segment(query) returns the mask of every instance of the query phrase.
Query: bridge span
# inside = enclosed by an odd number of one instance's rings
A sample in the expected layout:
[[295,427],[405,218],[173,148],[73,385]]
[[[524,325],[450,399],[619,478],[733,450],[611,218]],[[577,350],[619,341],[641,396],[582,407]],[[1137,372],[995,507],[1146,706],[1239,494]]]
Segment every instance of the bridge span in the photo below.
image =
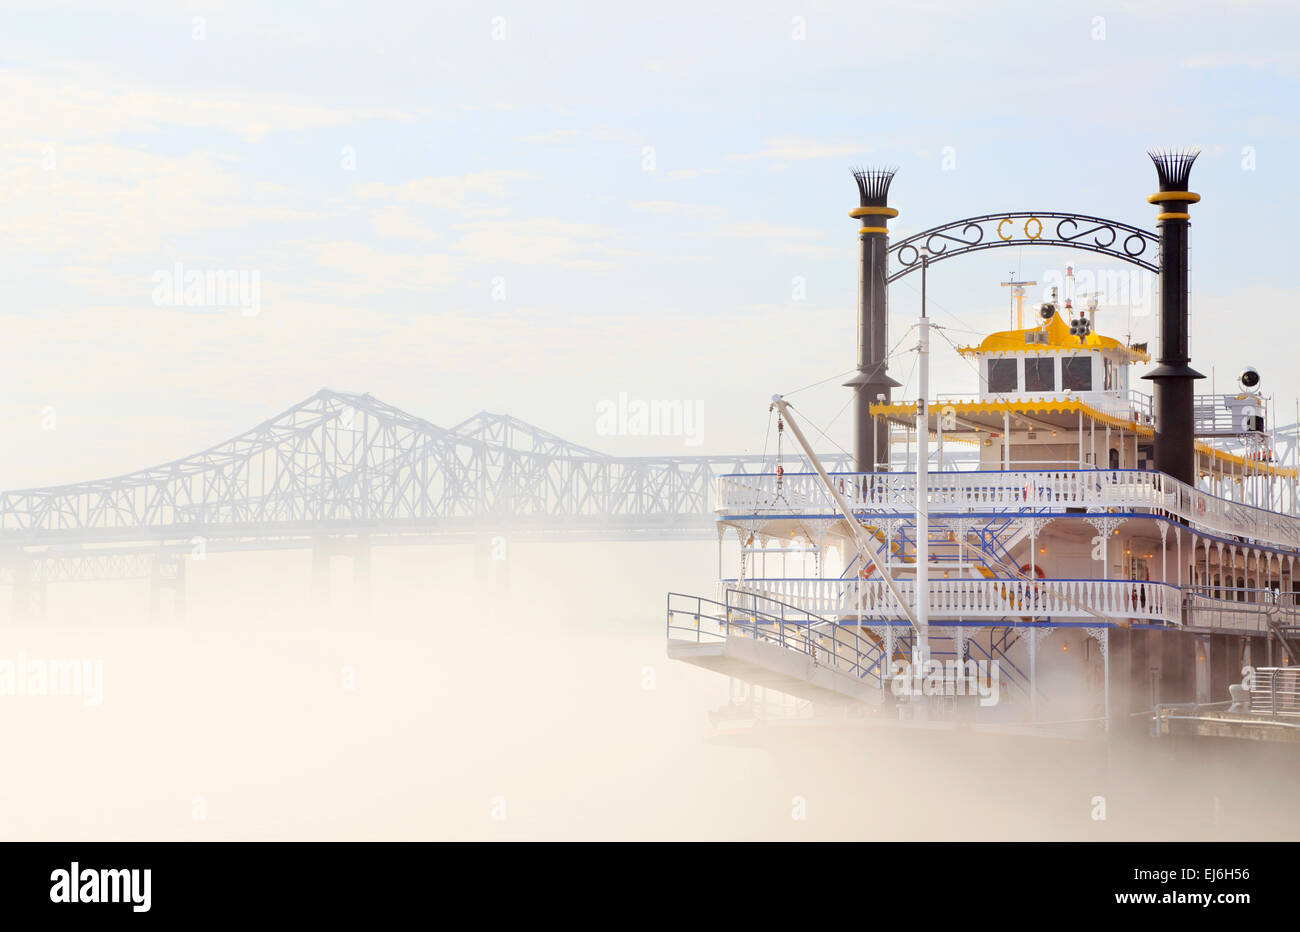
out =
[[[652,540],[711,537],[714,533],[710,502],[713,480],[721,474],[758,472],[775,467],[775,455],[622,457],[584,447],[507,415],[481,413],[446,429],[366,395],[324,390],[224,443],[181,459],[112,478],[0,493],[0,584],[12,585],[17,608],[41,597],[46,583],[99,579],[150,578],[157,588],[183,589],[185,560],[199,553],[311,548],[315,567],[328,567],[330,555],[344,554],[366,564],[370,546],[478,541],[505,534],[512,540]],[[849,470],[851,457],[842,451],[825,457],[832,469]],[[786,457],[787,469],[807,468],[798,457]]]

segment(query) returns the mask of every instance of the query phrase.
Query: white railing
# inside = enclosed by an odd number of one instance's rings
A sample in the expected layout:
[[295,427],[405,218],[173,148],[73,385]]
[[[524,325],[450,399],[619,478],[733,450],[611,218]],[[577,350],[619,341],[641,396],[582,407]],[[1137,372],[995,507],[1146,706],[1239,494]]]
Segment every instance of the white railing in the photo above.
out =
[[[1213,496],[1161,473],[1141,470],[1030,470],[939,472],[929,474],[929,509],[935,515],[1005,511],[1060,510],[1066,508],[1137,510],[1181,518],[1204,531],[1288,547],[1300,547],[1300,518]],[[716,480],[717,512],[726,515],[832,513],[836,510],[830,495],[815,473],[783,475],[779,484],[776,475],[725,475]],[[855,510],[911,513],[916,509],[914,473],[842,473],[830,477]]]
[[1256,669],[1253,683],[1250,689],[1250,713],[1273,716],[1300,716],[1300,669],[1263,667]]
[[882,685],[884,651],[872,638],[863,636],[843,626],[787,603],[773,600],[759,593],[727,589],[721,602],[675,593],[668,593],[667,632],[669,639],[704,643],[735,638],[750,638],[807,655],[816,666],[832,668],[875,686]]
[[1087,405],[1103,413],[1125,420],[1135,420],[1142,425],[1150,425],[1153,421],[1152,409],[1150,397],[1137,392],[1129,392],[1125,397],[1106,393],[1085,394],[1080,397]]
[[1187,624],[1194,627],[1248,631],[1266,634],[1274,624],[1291,627],[1300,625],[1300,610],[1292,593],[1266,589],[1213,588],[1207,591],[1198,587],[1189,590],[1187,597]]
[[[1153,403],[1152,396],[1137,390],[1121,391],[1095,391],[1079,392],[1068,391],[1020,391],[1000,393],[986,393],[980,398],[990,401],[1037,401],[1042,400],[1071,402],[1080,401],[1094,409],[1127,421],[1132,420],[1148,425],[1153,422]],[[968,403],[972,400],[970,392],[960,393],[937,393],[935,408],[940,408],[946,403]]]
[[[1174,624],[1181,623],[1181,602],[1179,588],[1164,583],[1122,580],[1054,579],[1031,581],[1016,579],[948,579],[930,579],[929,584],[931,621],[1013,617],[1064,618],[1102,622],[1120,620]],[[902,614],[882,579],[759,578],[742,580],[726,579],[719,582],[720,591],[733,590],[750,592],[824,616],[861,616],[873,619],[896,619]],[[915,605],[915,580],[895,580],[908,605]]]
[[1269,613],[1264,606],[1212,598],[1193,592],[1188,598],[1188,610],[1187,623],[1192,627],[1236,630],[1262,633],[1268,630]]

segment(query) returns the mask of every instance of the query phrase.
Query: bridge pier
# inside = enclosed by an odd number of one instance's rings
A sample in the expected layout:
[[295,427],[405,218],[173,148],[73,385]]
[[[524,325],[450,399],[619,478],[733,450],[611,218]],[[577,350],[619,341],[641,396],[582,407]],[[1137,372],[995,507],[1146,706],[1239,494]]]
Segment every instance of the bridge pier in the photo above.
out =
[[319,536],[314,540],[312,548],[312,598],[322,604],[330,599],[331,560],[338,555],[352,559],[354,591],[356,602],[368,605],[370,594],[371,547],[369,537],[362,535],[353,537],[339,537]]
[[11,611],[14,618],[26,618],[36,614],[44,617],[46,605],[46,584],[33,558],[20,549],[11,553],[6,564],[12,579]]
[[162,592],[168,590],[173,593],[172,606],[174,616],[181,616],[185,613],[186,590],[186,568],[183,556],[173,554],[157,555],[152,562],[150,577],[150,614],[156,618],[160,613]]
[[509,591],[509,548],[507,538],[502,534],[481,534],[475,536],[475,572],[477,581],[499,595]]

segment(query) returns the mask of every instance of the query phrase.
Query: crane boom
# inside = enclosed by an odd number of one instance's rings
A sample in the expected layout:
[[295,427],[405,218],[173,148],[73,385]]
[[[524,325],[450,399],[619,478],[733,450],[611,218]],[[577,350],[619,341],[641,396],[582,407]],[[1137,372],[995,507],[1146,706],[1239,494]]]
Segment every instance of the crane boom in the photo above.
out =
[[[789,425],[797,442],[832,497],[837,507],[846,520],[862,558],[867,559],[871,550],[868,538],[852,511],[851,507],[841,492],[837,489],[794,418],[789,404],[778,394],[772,398],[772,407],[779,411]],[[904,598],[891,574],[877,560],[877,566],[886,585],[909,622],[919,631],[920,627],[916,616]]]

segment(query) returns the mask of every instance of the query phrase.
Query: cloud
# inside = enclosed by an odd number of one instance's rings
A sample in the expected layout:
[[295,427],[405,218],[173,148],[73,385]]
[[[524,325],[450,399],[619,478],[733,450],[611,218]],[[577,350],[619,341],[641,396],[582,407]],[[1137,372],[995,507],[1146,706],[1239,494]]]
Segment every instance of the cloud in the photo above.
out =
[[125,257],[156,254],[163,244],[197,232],[235,229],[246,225],[311,220],[312,212],[251,202],[244,195],[241,177],[229,170],[229,161],[216,153],[198,152],[177,156],[159,154],[138,148],[98,142],[78,145],[11,144],[0,148],[0,203],[7,220],[0,227],[0,244],[7,250],[39,256],[75,255],[79,263],[104,263]]
[[1252,52],[1222,50],[1196,55],[1182,59],[1179,64],[1182,68],[1190,70],[1213,70],[1231,68],[1245,68],[1255,71],[1269,70],[1280,76],[1294,80],[1300,77],[1300,70],[1289,50],[1278,52],[1260,50]]
[[1273,65],[1276,60],[1272,55],[1248,55],[1237,52],[1217,51],[1183,59],[1180,63],[1183,68],[1195,70],[1213,69],[1227,67],[1242,66],[1259,69]]
[[626,145],[635,145],[641,143],[643,136],[639,133],[628,129],[605,127],[588,129],[554,129],[545,133],[526,136],[522,138],[522,142],[537,145],[548,145],[571,146],[585,140]]
[[759,243],[773,252],[822,258],[840,256],[843,252],[843,245],[828,245],[825,241],[821,230],[762,222],[728,223],[706,232],[688,232],[681,235],[694,238],[707,238],[712,241],[735,240]]
[[856,154],[865,151],[864,147],[856,143],[844,142],[828,142],[799,137],[781,137],[766,140],[764,149],[758,153],[730,154],[725,157],[734,161],[743,160],[766,159],[786,161],[799,161]]
[[1300,136],[1300,123],[1294,119],[1269,114],[1252,117],[1246,121],[1246,132],[1254,136],[1289,138]]
[[457,225],[462,235],[455,245],[456,252],[470,261],[498,264],[509,263],[533,266],[551,265],[570,268],[604,269],[611,265],[601,257],[616,254],[617,229],[603,225],[571,222],[555,218],[533,218],[528,220],[480,221]]
[[387,205],[374,211],[370,218],[372,228],[382,236],[399,239],[408,239],[426,241],[433,241],[441,238],[442,234],[432,230],[411,215],[405,207],[400,205]]
[[794,227],[762,222],[728,224],[710,234],[716,237],[747,240],[788,240],[795,239],[803,241],[820,238],[824,231],[808,228]]
[[500,199],[506,197],[506,182],[514,180],[523,180],[532,177],[528,172],[513,170],[495,170],[459,176],[432,176],[396,184],[388,184],[376,182],[359,185],[354,190],[355,195],[362,199],[426,205],[446,209],[462,209],[473,199],[480,197]]
[[372,119],[410,121],[413,115],[390,108],[330,108],[300,97],[237,88],[188,90],[161,89],[126,80],[99,67],[62,65],[40,74],[0,69],[0,121],[9,137],[37,140],[104,139],[132,132],[156,133],[166,127],[179,127],[224,130],[256,143],[272,132],[330,128]]
[[636,209],[663,216],[680,217],[695,219],[721,219],[727,215],[727,211],[722,208],[693,205],[676,202],[660,200],[633,202],[630,206]]
[[308,244],[307,248],[321,267],[339,272],[350,279],[353,286],[362,285],[361,293],[375,293],[396,290],[422,291],[453,283],[456,278],[453,259],[445,254],[396,254],[380,252],[369,244],[355,241],[334,241],[321,243]]
[[714,169],[681,169],[677,170],[666,172],[667,177],[674,179],[694,179],[706,175],[718,174],[720,170]]

